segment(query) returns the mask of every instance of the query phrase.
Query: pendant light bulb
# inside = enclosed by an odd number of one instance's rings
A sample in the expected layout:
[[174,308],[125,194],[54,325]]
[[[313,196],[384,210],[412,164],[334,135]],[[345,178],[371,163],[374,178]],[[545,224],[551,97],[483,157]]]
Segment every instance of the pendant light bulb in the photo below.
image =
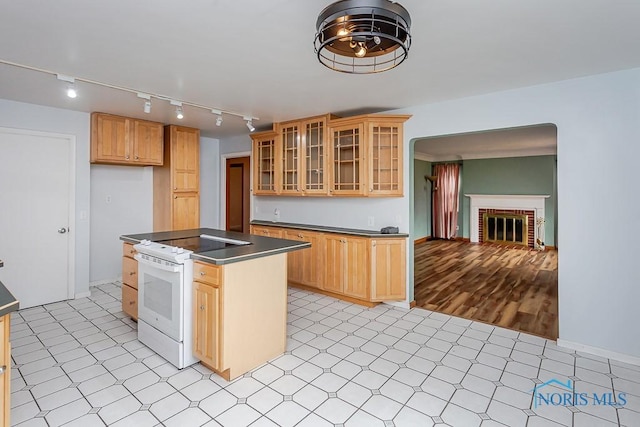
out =
[[180,120],[184,118],[184,116],[182,106],[177,106],[176,109],[176,118]]
[[360,58],[364,57],[367,53],[367,49],[366,48],[362,42],[359,42],[355,48],[354,47],[355,55],[356,57]]

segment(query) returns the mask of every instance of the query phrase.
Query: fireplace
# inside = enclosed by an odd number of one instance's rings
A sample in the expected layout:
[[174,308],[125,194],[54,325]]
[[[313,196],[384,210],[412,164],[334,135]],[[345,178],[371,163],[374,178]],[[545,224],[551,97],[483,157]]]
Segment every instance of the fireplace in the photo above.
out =
[[[509,234],[513,240],[513,231],[523,227],[518,240],[522,243],[510,242],[508,244],[519,244],[533,248],[538,248],[537,241],[544,242],[544,227],[535,227],[538,221],[545,218],[545,200],[549,195],[488,195],[466,194],[471,199],[470,214],[470,241],[477,243],[488,241],[493,241],[501,234],[501,241]],[[484,217],[485,213],[493,215],[494,219],[493,226],[493,234],[485,236],[484,232],[490,225],[485,226]],[[523,223],[511,222],[511,226],[507,225],[510,218],[518,217],[524,221],[523,216],[526,217],[526,231]],[[495,227],[502,224],[502,234]],[[503,220],[496,219],[503,218]]]
[[511,245],[518,245],[530,247],[534,247],[534,211],[507,210],[485,209],[480,209],[480,215],[479,232],[480,242],[486,242]]

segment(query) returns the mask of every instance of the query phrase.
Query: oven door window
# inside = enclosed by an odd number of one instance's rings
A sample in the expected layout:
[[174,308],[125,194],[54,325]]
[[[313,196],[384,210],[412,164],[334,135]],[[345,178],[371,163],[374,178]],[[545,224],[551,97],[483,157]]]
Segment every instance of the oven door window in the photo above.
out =
[[180,314],[180,306],[182,305],[181,284],[181,273],[170,272],[166,272],[150,269],[145,266],[139,274],[139,278],[143,283],[139,284],[141,289],[139,313],[139,317],[147,323],[177,341],[183,341],[182,326],[182,320]]

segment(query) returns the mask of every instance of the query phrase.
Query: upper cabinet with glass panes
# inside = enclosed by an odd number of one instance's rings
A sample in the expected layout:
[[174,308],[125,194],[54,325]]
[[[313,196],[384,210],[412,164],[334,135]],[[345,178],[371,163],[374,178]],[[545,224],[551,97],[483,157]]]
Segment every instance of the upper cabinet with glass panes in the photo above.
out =
[[402,182],[402,124],[411,116],[401,115],[368,115],[346,118],[324,115],[316,117],[274,124],[274,131],[265,135],[257,134],[252,135],[254,160],[254,195],[335,196],[399,196],[403,195]]

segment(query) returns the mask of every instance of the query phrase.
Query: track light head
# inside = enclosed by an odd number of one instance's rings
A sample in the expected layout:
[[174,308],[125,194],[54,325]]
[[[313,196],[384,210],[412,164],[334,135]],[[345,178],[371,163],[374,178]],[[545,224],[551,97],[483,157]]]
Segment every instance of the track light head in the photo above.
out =
[[75,86],[75,79],[72,77],[60,74],[56,74],[57,79],[68,83],[66,91],[67,96],[70,98],[76,98],[77,96],[77,90]]
[[213,110],[212,108],[211,113],[217,116],[216,119],[216,126],[221,126],[223,121],[222,115],[222,111],[214,109]]
[[151,111],[151,95],[143,93],[137,93],[138,97],[145,100],[143,108],[144,113],[149,114]]
[[171,100],[170,99],[170,104],[174,106],[176,106],[176,118],[180,120],[184,118],[183,110],[182,106],[182,102]]
[[216,118],[216,126],[218,126],[218,127],[222,125],[223,119],[221,115]]
[[253,126],[251,118],[250,118],[248,119],[247,120],[246,125],[250,131],[251,132],[255,131],[255,127]]

